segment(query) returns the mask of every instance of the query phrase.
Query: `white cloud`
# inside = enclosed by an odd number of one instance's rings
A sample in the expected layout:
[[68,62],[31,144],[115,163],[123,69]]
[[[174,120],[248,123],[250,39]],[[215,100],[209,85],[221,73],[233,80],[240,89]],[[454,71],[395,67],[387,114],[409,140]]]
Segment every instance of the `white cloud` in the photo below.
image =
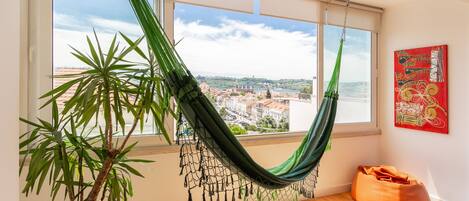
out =
[[[350,53],[344,52],[342,58],[340,76],[340,82],[346,82],[369,81],[371,77],[371,64],[370,55],[365,53]],[[332,74],[332,70],[335,64],[335,60],[337,56],[337,52],[333,52],[329,50],[324,51],[325,56],[324,65],[324,79],[329,80]]]
[[65,26],[72,26],[70,25],[76,26],[80,24],[80,22],[71,16],[69,15],[58,13],[54,12],[53,15],[54,25]]
[[[177,48],[190,70],[200,74],[263,77],[276,79],[289,78],[300,78],[311,79],[316,73],[316,37],[306,33],[272,28],[262,24],[250,24],[238,21],[224,19],[219,26],[204,25],[197,21],[185,22],[176,18],[175,25],[175,36],[176,40],[183,38],[182,42],[178,44]],[[358,52],[345,52],[342,59],[341,81],[349,82],[369,80],[370,72],[370,55]],[[329,78],[335,62],[337,52],[325,50],[325,79]]]
[[91,33],[82,32],[78,31],[72,31],[63,29],[59,29],[55,28],[54,30],[53,53],[53,61],[55,67],[84,67],[83,63],[73,57],[70,53],[72,50],[69,45],[81,51],[85,51],[87,47],[85,43],[85,36],[87,35],[91,36]]
[[[139,25],[125,22],[94,17],[88,17],[85,21],[91,22],[89,26],[82,25],[74,18],[70,16],[61,14],[55,14],[54,24],[59,26],[54,28],[53,55],[54,67],[84,67],[85,65],[69,53],[72,52],[71,46],[84,53],[88,53],[88,46],[86,42],[86,36],[89,36],[95,43],[92,27],[96,28],[98,37],[104,51],[106,52],[115,34],[120,31],[135,40],[139,36],[143,35]],[[128,58],[134,61],[140,60],[137,55],[131,54]],[[118,40],[121,48],[128,46],[124,40]],[[144,51],[146,46],[143,41],[141,46]]]
[[287,78],[301,78],[312,79],[316,72],[316,37],[306,33],[300,32],[295,32],[279,29],[274,29],[263,24],[250,24],[233,20],[224,19],[219,26],[214,26],[204,25],[199,22],[185,22],[175,19],[175,36],[176,40],[183,38],[182,42],[178,44],[177,49],[188,66],[190,70],[196,73],[214,75],[243,76],[251,76],[278,79]]
[[[187,22],[175,19],[175,37],[176,41],[183,38],[177,49],[190,70],[197,74],[235,76],[251,76],[275,79],[290,78],[299,78],[312,79],[316,74],[316,37],[307,33],[277,29],[261,24],[250,24],[236,20],[223,19],[221,24],[217,26],[205,25],[197,21]],[[105,48],[109,45],[114,34],[118,31],[128,34],[134,38],[142,34],[140,27],[136,24],[94,17],[89,17],[85,21],[90,22],[90,26],[86,27],[77,22],[73,17],[56,14],[55,23],[69,26],[65,27],[55,27],[54,32],[54,66],[65,66],[78,67],[84,65],[71,55],[69,45],[87,53],[87,46],[85,42],[86,35],[92,36],[92,27],[96,27],[100,40]],[[369,55],[357,52],[350,54],[344,54],[341,75],[341,81],[359,81],[368,80],[370,69]],[[336,57],[336,52],[325,50],[325,69],[332,68]],[[329,77],[330,73],[326,69],[325,80]],[[132,55],[130,59],[136,59],[136,55]]]
[[141,36],[144,34],[143,33],[139,25],[134,23],[130,23],[116,20],[113,20],[95,17],[92,17],[88,20],[96,27],[97,27],[101,28],[103,32],[104,31],[112,33],[121,32],[126,34],[127,35],[137,36]]

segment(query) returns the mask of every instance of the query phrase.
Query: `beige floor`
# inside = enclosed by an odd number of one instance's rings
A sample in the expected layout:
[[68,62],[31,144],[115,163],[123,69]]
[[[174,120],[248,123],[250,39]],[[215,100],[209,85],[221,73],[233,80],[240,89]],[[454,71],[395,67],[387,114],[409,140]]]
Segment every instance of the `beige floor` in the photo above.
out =
[[352,196],[351,198],[350,193],[344,193],[340,194],[329,196],[319,198],[308,200],[309,201],[353,201]]

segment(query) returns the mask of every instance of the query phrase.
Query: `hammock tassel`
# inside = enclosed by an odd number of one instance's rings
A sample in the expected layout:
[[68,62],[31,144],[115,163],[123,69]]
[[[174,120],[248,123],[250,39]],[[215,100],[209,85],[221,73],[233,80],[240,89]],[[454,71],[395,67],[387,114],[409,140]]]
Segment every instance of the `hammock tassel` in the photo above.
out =
[[183,152],[184,154],[183,149],[185,145],[186,144],[181,144],[179,157],[182,158],[183,158]]
[[188,201],[192,201],[192,195],[190,189],[188,191]]
[[212,195],[215,195],[215,184],[211,184],[210,186],[212,186]]
[[203,166],[203,156],[201,153],[199,161],[199,166],[198,171],[202,170]]
[[196,146],[195,145],[196,150],[200,150],[200,141],[201,140],[197,139]]
[[[176,128],[176,145],[180,145],[180,139],[181,135],[180,132],[180,127],[182,123],[179,123],[179,121]],[[182,116],[182,114],[181,112],[179,116]],[[178,121],[181,119],[179,117]]]
[[245,189],[244,196],[247,197],[249,196],[249,189],[247,184],[245,184]]
[[205,187],[203,190],[202,196],[202,200],[205,201],[206,201],[205,191]]
[[183,157],[180,157],[179,166],[180,167],[184,166],[183,165]]
[[201,170],[201,177],[200,181],[202,181],[205,177],[205,172],[203,168]]
[[181,176],[183,174],[184,166],[181,166],[179,175]]
[[232,192],[232,201],[236,201],[235,194],[235,189],[233,189]]
[[225,191],[225,187],[224,189],[225,185],[225,181],[223,177],[221,180],[221,184],[220,191]]

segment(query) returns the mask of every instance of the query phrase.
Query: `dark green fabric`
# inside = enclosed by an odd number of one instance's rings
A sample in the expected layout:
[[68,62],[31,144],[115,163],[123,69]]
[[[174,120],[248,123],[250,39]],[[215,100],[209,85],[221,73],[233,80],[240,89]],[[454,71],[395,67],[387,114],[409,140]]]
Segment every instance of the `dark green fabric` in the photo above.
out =
[[150,6],[146,0],[129,0],[146,37],[148,44],[153,51],[159,63],[167,85],[176,99],[179,107],[193,129],[198,133],[207,133],[210,138],[201,138],[204,143],[216,143],[220,149],[212,149],[215,155],[226,155],[231,164],[236,164],[238,170],[263,187],[272,189],[284,187],[294,182],[303,180],[317,166],[327,146],[334,123],[337,106],[338,88],[343,41],[341,41],[333,74],[324,98],[310,129],[297,150],[283,163],[271,169],[265,169],[254,161],[232,133],[209,100],[202,94],[196,80],[187,69],[167,37],[162,27],[155,16]]

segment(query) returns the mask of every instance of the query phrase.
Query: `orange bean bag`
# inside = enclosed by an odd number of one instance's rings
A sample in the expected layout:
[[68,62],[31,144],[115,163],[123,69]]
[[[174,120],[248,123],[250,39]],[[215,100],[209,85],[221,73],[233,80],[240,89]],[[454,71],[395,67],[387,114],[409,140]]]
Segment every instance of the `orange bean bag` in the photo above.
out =
[[357,201],[430,201],[430,199],[424,185],[419,181],[407,174],[400,172],[395,168],[391,166],[378,166],[374,167],[364,166],[359,166],[352,184],[352,198]]

